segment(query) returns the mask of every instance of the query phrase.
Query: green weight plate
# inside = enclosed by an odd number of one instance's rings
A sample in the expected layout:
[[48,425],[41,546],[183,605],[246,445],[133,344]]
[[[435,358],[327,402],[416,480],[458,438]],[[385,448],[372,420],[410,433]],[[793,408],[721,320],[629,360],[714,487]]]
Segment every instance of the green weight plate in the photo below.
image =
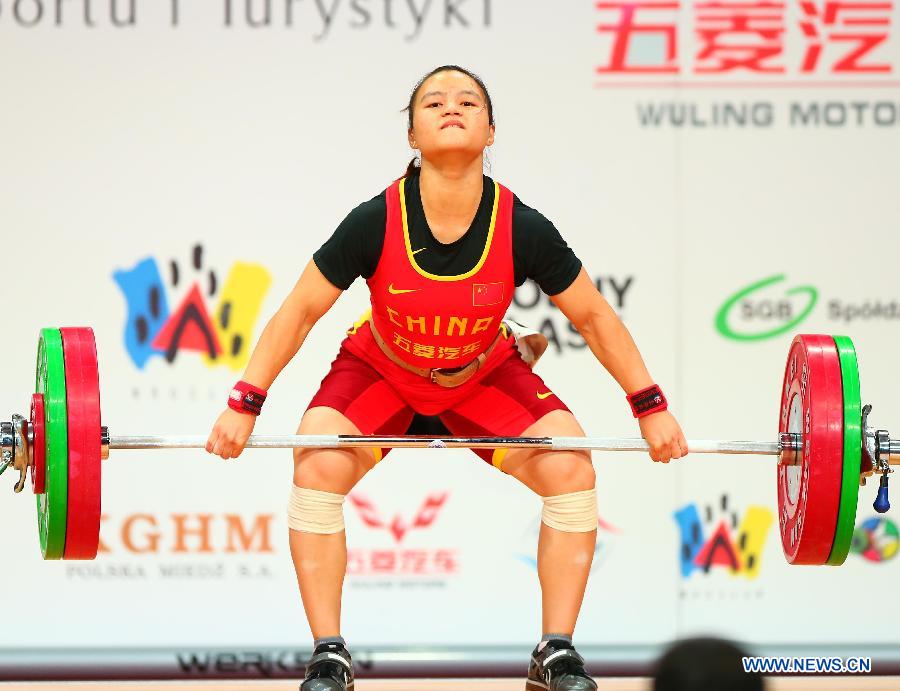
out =
[[38,345],[36,375],[36,392],[44,395],[46,451],[46,480],[45,493],[36,496],[41,553],[45,559],[62,559],[65,550],[68,493],[68,437],[65,368],[62,340],[59,329],[46,328],[41,331]]
[[834,336],[840,359],[843,393],[844,428],[843,471],[840,504],[834,543],[826,564],[837,566],[843,564],[850,549],[854,532],[858,499],[862,443],[860,385],[856,352],[851,339],[845,336]]

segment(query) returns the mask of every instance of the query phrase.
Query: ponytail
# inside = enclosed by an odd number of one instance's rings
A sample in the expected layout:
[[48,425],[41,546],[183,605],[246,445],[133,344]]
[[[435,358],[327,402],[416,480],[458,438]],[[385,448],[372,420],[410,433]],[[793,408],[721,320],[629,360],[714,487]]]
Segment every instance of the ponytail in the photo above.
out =
[[420,165],[417,165],[418,157],[413,157],[409,163],[406,170],[404,177],[409,178],[418,173],[420,169]]

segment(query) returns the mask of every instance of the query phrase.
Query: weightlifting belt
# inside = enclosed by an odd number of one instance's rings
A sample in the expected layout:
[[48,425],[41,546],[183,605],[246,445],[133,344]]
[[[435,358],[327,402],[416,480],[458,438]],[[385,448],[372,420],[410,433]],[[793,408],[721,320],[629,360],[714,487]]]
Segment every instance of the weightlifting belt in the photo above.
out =
[[385,355],[393,362],[406,370],[423,377],[440,386],[447,388],[452,388],[460,386],[470,379],[482,366],[500,339],[501,333],[499,328],[495,337],[486,350],[465,365],[454,368],[423,368],[407,363],[394,353],[386,343],[376,329],[373,320],[369,320],[368,323],[375,341]]

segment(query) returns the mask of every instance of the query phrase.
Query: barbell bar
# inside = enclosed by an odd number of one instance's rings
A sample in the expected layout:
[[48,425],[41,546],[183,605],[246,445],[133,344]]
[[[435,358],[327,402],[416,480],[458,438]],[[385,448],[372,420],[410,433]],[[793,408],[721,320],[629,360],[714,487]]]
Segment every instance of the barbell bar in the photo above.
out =
[[[285,449],[290,448],[440,448],[495,449],[527,448],[545,450],[582,450],[616,452],[649,452],[650,445],[642,438],[595,437],[463,437],[432,435],[408,435],[390,436],[368,435],[250,435],[243,448]],[[780,456],[779,463],[789,465],[798,463],[794,456],[800,450],[800,435],[787,433],[777,442],[741,440],[688,440],[689,453],[695,454]],[[144,435],[110,436],[108,427],[101,427],[102,458],[108,458],[110,450],[205,449],[207,437],[198,435]],[[882,456],[886,451],[891,465],[900,465],[900,441],[888,438],[886,443],[881,441]],[[14,424],[0,423],[4,431],[0,433],[0,444],[12,454],[15,443]],[[33,431],[27,433],[28,454],[33,443]]]
[[[451,437],[427,435],[383,436],[371,435],[289,435],[277,436],[255,435],[248,438],[246,448],[456,448],[479,449],[504,449],[527,448],[545,450],[640,451],[649,451],[649,445],[643,439],[633,438],[572,437]],[[782,442],[698,440],[688,442],[689,452],[709,454],[779,455],[787,448],[799,449],[799,441],[787,439]],[[207,437],[195,436],[124,436],[109,438],[109,449],[170,449],[205,448]]]

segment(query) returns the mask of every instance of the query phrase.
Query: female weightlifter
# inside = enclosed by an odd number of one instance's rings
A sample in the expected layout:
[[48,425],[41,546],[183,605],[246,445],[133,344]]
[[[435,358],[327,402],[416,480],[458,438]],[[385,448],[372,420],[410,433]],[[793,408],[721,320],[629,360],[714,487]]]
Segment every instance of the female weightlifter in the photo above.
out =
[[[516,286],[531,277],[575,326],[595,356],[625,391],[654,461],[667,462],[687,454],[686,440],[630,335],[551,222],[483,173],[484,149],[495,141],[494,115],[488,90],[478,77],[459,66],[442,66],[427,74],[414,88],[408,104],[408,142],[421,155],[411,162],[404,177],[352,211],[308,263],[294,288],[263,331],[243,375],[211,432],[205,449],[226,459],[240,456],[271,383],[297,352],[312,328],[359,275],[365,278],[371,293],[371,309],[349,330],[330,369],[301,419],[298,434],[403,435],[415,413],[438,417],[452,434],[462,436],[585,436],[575,417],[523,360],[503,320]],[[544,502],[538,548],[538,572],[542,595],[542,639],[531,655],[526,688],[532,691],[583,691],[596,689],[571,641],[594,553],[598,519],[594,471],[588,451],[475,450],[481,458],[537,493]],[[304,608],[316,644],[300,691],[345,691],[355,686],[351,658],[340,630],[341,595],[347,560],[343,512],[344,497],[389,449],[297,449],[289,508],[290,546]]]

